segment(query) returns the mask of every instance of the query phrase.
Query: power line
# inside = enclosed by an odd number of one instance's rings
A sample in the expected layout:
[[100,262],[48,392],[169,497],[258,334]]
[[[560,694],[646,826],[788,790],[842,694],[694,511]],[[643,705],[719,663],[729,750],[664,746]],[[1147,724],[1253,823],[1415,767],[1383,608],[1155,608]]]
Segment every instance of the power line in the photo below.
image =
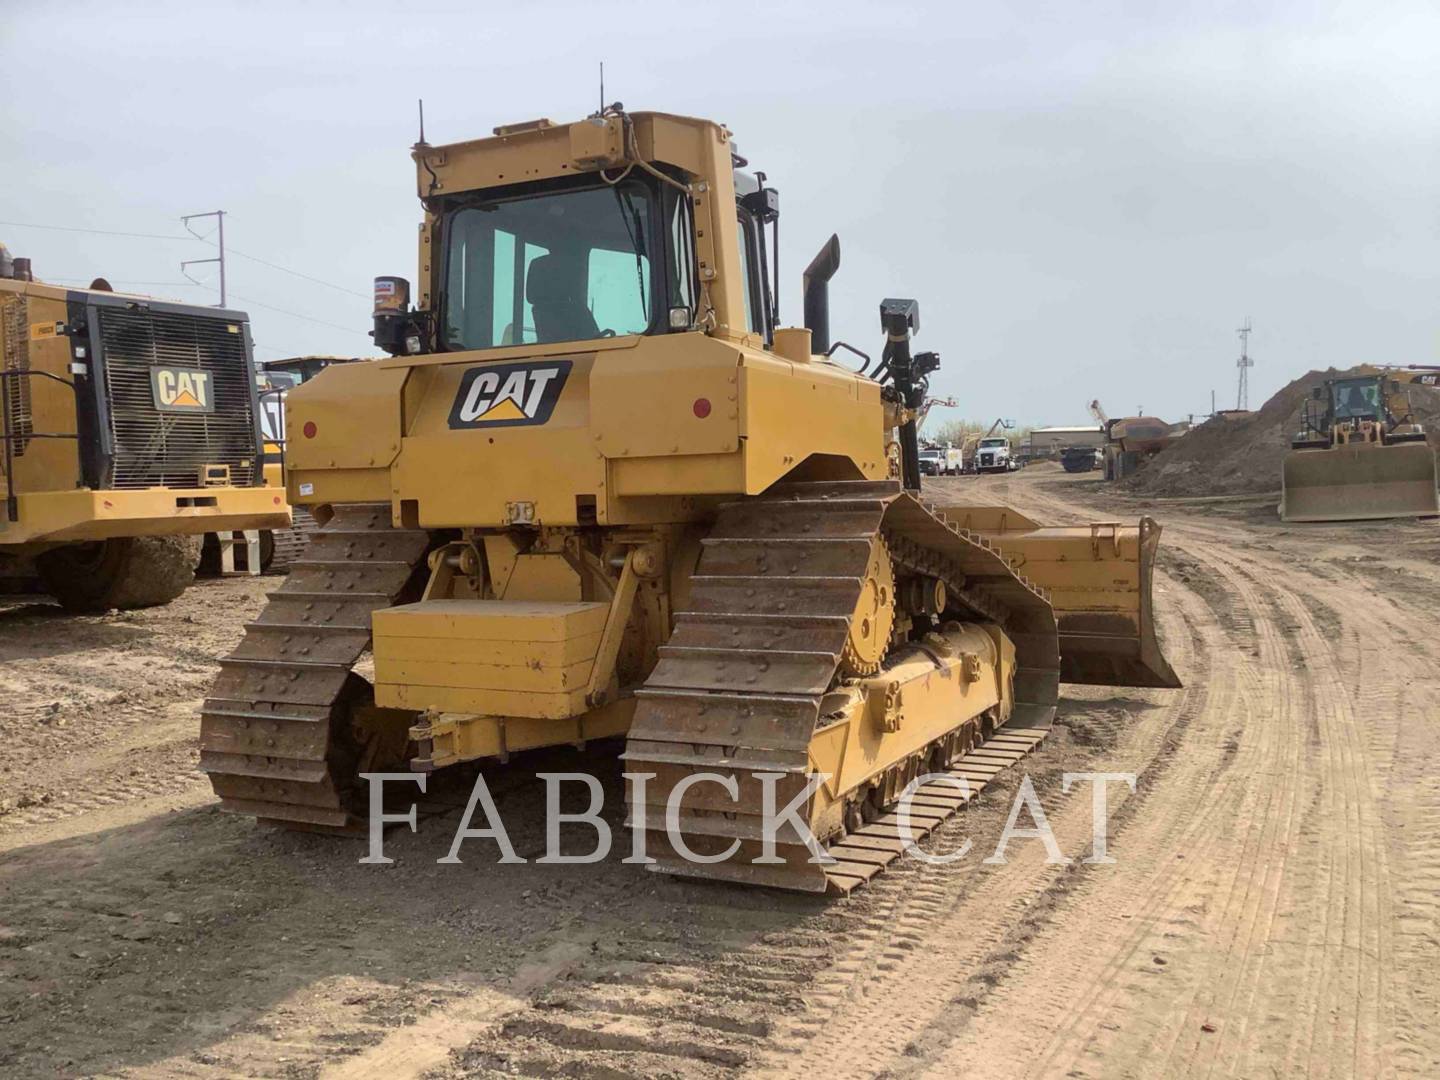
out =
[[16,222],[12,221],[0,221],[0,225],[53,231],[59,231],[123,237],[156,239],[165,240],[191,240],[189,236],[116,231],[87,228]]
[[258,342],[253,342],[253,346],[256,351],[262,351],[274,353],[286,357],[293,357],[306,355],[306,351],[289,348],[279,347]]
[[[357,335],[369,337],[369,335],[357,330],[352,326],[337,324],[271,305],[231,292],[232,296],[248,304],[291,317]],[[216,286],[201,281],[152,281],[132,279],[113,279],[113,284],[176,287],[196,287],[216,291]],[[94,281],[94,276],[87,278],[77,277],[48,276],[47,280],[63,283]],[[282,349],[271,346],[262,346],[257,344],[256,347],[290,355],[300,355],[296,351]],[[229,249],[231,254],[235,253],[233,249]]]
[[[107,278],[113,284],[177,287],[209,287],[193,281],[168,281]],[[46,274],[45,280],[63,283],[86,282],[93,281],[97,276],[102,277],[105,275],[92,275],[88,277],[64,276],[55,276]]]
[[352,326],[347,326],[333,323],[310,316],[273,306],[241,295],[232,291],[231,296],[250,305],[262,308],[294,318],[314,323],[361,336],[369,337],[369,335],[357,330]]
[[[212,246],[217,246],[208,237],[142,233],[6,221],[0,221],[0,225],[47,230],[124,237],[166,240],[186,240],[197,239]],[[226,252],[278,271],[366,300],[371,299],[371,295],[303,273],[236,249],[227,245]]]
[[231,246],[227,250],[228,254],[236,255],[275,270],[366,300],[372,299],[370,295],[311,276],[268,261],[241,251]]

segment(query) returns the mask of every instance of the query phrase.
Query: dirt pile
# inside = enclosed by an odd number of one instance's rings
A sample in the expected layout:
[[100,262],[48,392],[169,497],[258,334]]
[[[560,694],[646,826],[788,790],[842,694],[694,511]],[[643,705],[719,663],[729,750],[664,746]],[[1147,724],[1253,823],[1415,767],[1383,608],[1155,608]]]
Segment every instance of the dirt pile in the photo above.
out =
[[[1253,414],[1228,417],[1220,414],[1196,428],[1152,459],[1136,475],[1123,483],[1134,493],[1163,497],[1206,496],[1279,492],[1282,461],[1300,424],[1300,411],[1316,386],[1351,372],[1330,369],[1310,372],[1286,385]],[[1440,426],[1440,391],[1427,387],[1408,387],[1416,418],[1432,430]]]

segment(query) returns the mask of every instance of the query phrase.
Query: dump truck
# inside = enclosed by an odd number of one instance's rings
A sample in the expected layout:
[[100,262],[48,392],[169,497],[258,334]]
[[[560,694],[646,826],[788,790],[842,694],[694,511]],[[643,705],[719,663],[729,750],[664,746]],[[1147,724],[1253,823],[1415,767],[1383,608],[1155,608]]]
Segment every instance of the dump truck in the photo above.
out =
[[0,370],[0,438],[3,442],[4,509],[0,516],[0,577],[35,581],[70,611],[90,612],[164,604],[177,597],[193,579],[202,535],[213,531],[287,527],[290,519],[281,488],[265,485],[248,319],[244,313],[114,292],[102,278],[82,290],[35,281],[28,260],[11,258],[0,246],[0,328],[4,358]]
[[1089,402],[1089,411],[1105,431],[1104,463],[1106,481],[1117,481],[1132,475],[1148,461],[1190,430],[1187,423],[1173,424],[1153,416],[1108,417],[1097,399]]
[[[870,376],[831,360],[828,282],[841,263],[833,235],[804,273],[804,327],[783,327],[777,311],[777,190],[749,167],[720,123],[615,106],[568,125],[542,120],[496,127],[491,138],[412,149],[423,209],[417,290],[401,277],[377,277],[373,335],[390,358],[324,370],[286,395],[288,497],[321,522],[307,548],[223,667],[202,709],[201,760],[224,810],[298,829],[352,832],[365,826],[367,771],[441,769],[533,749],[623,738],[629,821],[661,872],[807,891],[849,891],[906,848],[888,811],[908,785],[926,781],[918,819],[934,824],[964,799],[926,775],[953,767],[983,743],[990,750],[976,783],[1041,740],[1054,719],[1060,683],[1178,686],[1156,639],[1150,597],[1157,524],[1048,528],[1005,509],[938,507],[921,499],[917,420],[939,354],[913,351],[920,305],[893,297],[878,305],[884,349]],[[804,830],[773,811],[801,798]],[[365,650],[373,652],[373,684],[353,669]]]
[[1278,514],[1286,522],[1350,521],[1440,515],[1435,454],[1423,425],[1416,420],[1407,387],[1440,385],[1440,368],[1361,369],[1357,374],[1327,380],[1315,389],[1301,410],[1301,425],[1282,464],[1282,495]]

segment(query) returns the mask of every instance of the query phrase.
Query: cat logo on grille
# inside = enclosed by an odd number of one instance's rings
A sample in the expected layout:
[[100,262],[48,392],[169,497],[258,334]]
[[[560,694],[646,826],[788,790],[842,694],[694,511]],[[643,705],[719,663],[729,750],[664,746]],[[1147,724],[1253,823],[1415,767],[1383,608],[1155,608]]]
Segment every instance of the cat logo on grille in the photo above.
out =
[[463,376],[449,415],[449,428],[454,429],[532,425],[544,424],[549,420],[570,372],[572,362],[567,359],[541,362],[484,365],[467,370]]
[[177,414],[213,413],[215,408],[212,372],[190,368],[150,367],[153,403],[158,411]]

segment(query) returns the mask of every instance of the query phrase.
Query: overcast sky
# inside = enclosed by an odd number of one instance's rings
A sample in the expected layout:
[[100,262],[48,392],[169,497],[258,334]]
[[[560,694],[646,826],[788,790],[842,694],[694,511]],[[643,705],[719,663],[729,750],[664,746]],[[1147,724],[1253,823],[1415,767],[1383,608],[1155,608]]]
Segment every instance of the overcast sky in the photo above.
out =
[[[962,402],[936,418],[1005,416],[1024,423],[1080,423],[1095,396],[1116,416],[1138,408],[1173,419],[1235,404],[1236,327],[1252,317],[1252,405],[1306,369],[1364,361],[1440,363],[1437,250],[1440,239],[1440,4],[1090,3],[781,4],[527,3],[40,4],[0,0],[0,221],[178,236],[180,215],[223,208],[232,249],[339,286],[303,280],[235,254],[230,265],[231,305],[250,311],[261,359],[311,352],[368,354],[370,278],[381,273],[415,278],[415,98],[424,97],[430,143],[486,136],[494,125],[541,116],[569,122],[596,107],[598,61],[605,60],[609,100],[720,120],[781,191],[782,320],[799,322],[799,271],[832,230],[844,252],[831,297],[836,334],[866,350],[879,347],[877,303],[884,295],[917,297],[923,318],[917,346],[943,353],[936,389]],[[198,241],[116,237],[0,225],[0,238],[47,279],[85,284],[97,273],[126,288],[214,303],[213,291],[180,285],[179,261],[213,254]]]

